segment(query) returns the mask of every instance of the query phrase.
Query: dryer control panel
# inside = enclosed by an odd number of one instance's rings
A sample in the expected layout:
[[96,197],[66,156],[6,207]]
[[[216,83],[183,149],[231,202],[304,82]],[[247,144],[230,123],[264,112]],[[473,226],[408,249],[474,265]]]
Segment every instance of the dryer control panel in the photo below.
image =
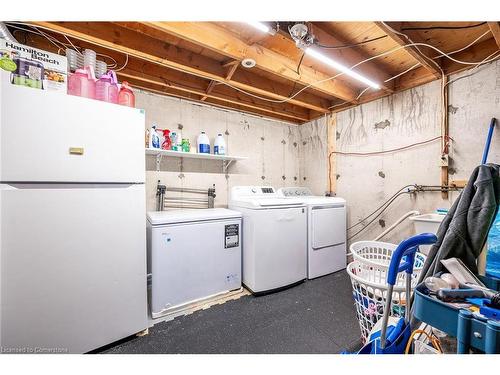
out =
[[312,192],[309,188],[305,187],[287,187],[283,188],[280,188],[277,193],[281,196],[286,197],[290,197],[309,196],[313,196]]

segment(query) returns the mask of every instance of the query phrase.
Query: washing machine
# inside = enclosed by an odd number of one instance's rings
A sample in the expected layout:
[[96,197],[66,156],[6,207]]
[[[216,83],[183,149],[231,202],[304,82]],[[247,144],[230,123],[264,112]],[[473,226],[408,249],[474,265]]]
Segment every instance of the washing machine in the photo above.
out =
[[305,187],[287,187],[278,189],[278,194],[284,198],[293,199],[301,199],[307,207],[307,278],[312,279],[332,273],[346,268],[346,201],[338,197],[330,197],[314,196],[309,188]]
[[184,306],[210,298],[216,295],[241,288],[241,213],[221,208],[211,209],[184,209],[148,212],[147,221],[148,271],[151,275],[150,308],[152,318],[158,318]]
[[273,187],[265,186],[236,186],[231,189],[229,208],[242,213],[243,221],[242,247],[243,283],[253,294],[264,294],[282,289],[304,281],[307,276],[307,220],[306,207],[301,198],[282,198]]

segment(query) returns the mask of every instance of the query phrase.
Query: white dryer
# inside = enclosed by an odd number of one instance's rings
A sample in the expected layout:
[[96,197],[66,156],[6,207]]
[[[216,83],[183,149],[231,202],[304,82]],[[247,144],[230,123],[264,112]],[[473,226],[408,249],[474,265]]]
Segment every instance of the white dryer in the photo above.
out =
[[338,197],[330,197],[314,196],[308,187],[288,187],[279,189],[278,194],[283,197],[291,199],[299,199],[303,200],[307,207],[307,231],[308,235],[307,244],[307,278],[311,279],[329,274],[346,268],[346,201]]
[[292,199],[280,197],[273,187],[251,186],[237,186],[232,188],[229,205],[230,209],[241,212],[243,217],[242,251],[243,255],[243,284],[254,294],[268,293],[303,281],[307,276],[306,264],[307,234],[307,227],[306,208],[301,199]]

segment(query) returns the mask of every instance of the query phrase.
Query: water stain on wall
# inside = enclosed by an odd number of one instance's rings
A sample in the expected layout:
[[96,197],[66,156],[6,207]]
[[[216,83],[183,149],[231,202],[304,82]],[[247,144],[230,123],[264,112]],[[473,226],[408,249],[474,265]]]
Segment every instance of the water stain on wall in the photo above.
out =
[[411,89],[404,93],[403,94],[403,98],[402,113],[404,118],[403,123],[406,128],[412,132],[418,131],[422,130],[422,126],[423,122],[419,120],[423,112],[424,102],[424,98],[423,94],[421,90],[415,89]]
[[364,119],[363,106],[359,106],[348,110],[349,123],[343,128],[341,130],[340,144],[343,146],[354,144],[359,144],[367,139],[367,132],[364,126]]

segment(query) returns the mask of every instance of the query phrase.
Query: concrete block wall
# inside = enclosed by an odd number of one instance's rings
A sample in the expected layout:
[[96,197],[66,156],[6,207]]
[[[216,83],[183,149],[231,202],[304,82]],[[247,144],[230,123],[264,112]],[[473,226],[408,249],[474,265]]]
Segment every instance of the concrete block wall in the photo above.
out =
[[[431,83],[344,111],[337,114],[337,150],[350,152],[379,151],[399,147],[431,139],[440,135],[440,81]],[[408,184],[440,185],[440,141],[430,143],[400,152],[378,156],[361,157],[337,155],[338,195],[348,200],[348,225],[356,223],[378,207],[401,187]],[[449,120],[450,136],[454,139],[450,156],[450,179],[467,179],[475,166],[480,163],[489,123],[491,117],[500,118],[500,61],[482,66],[476,74],[466,77],[470,71],[451,76],[450,81],[464,76],[449,86]],[[451,193],[448,200],[442,200],[439,192],[428,192],[414,197],[403,195],[365,231],[352,240],[373,239],[407,211],[416,209],[423,213],[431,212],[440,207],[449,208],[459,194]],[[320,158],[326,159],[327,135],[324,118],[301,126],[301,133],[314,134],[323,141],[318,141],[319,148],[312,152],[305,152],[302,156],[303,173],[315,175],[303,182],[318,194],[323,190],[327,180],[327,169],[315,168]],[[398,242],[413,233],[413,225],[408,221],[383,240]],[[492,141],[489,161],[500,163],[500,132],[497,128]]]
[[180,123],[183,138],[189,138],[192,147],[196,147],[196,141],[200,131],[205,131],[210,138],[212,147],[215,136],[219,133],[224,134],[227,146],[227,154],[247,157],[246,160],[233,162],[225,175],[220,161],[194,159],[162,158],[160,171],[156,171],[156,157],[146,155],[146,186],[148,211],[157,209],[155,197],[157,181],[172,187],[207,188],[214,184],[216,185],[215,207],[226,207],[231,187],[237,185],[261,185],[278,187],[298,185],[300,175],[300,133],[297,125],[202,105],[174,98],[138,91],[136,95],[136,106],[146,110],[146,129],[154,123],[159,127],[177,131]]

